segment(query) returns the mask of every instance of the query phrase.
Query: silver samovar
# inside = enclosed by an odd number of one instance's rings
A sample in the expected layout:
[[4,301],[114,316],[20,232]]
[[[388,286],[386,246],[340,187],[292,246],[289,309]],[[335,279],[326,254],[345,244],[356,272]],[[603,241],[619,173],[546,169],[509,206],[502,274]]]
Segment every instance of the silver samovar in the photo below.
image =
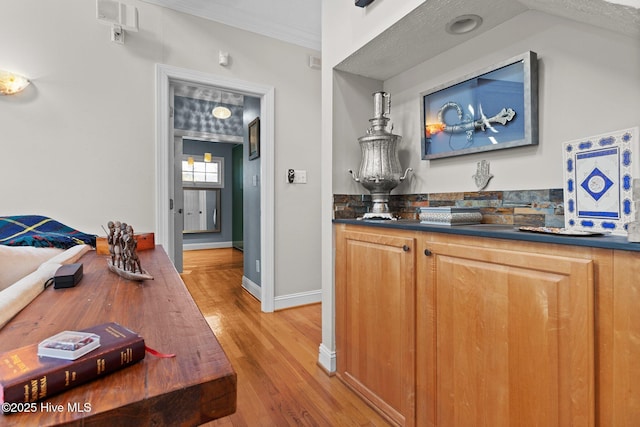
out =
[[354,174],[353,170],[348,170],[355,182],[359,182],[371,193],[373,205],[371,211],[364,215],[363,219],[395,219],[389,210],[388,203],[391,190],[404,180],[412,169],[408,168],[402,173],[397,151],[397,146],[402,137],[391,133],[386,129],[389,121],[390,105],[390,96],[385,92],[377,92],[373,94],[374,100],[374,117],[370,120],[371,126],[367,131],[366,135],[358,138],[362,154],[362,159],[358,174]]

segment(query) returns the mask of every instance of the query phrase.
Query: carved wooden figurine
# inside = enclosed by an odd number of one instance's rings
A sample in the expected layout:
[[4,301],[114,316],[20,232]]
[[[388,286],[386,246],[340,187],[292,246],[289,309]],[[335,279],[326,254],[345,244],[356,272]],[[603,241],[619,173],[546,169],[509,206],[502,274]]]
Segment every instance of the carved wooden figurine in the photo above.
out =
[[134,231],[132,226],[118,221],[109,221],[107,225],[109,229],[107,239],[109,250],[111,256],[107,263],[109,270],[127,279],[139,281],[146,280],[152,280],[153,276],[149,275],[146,271],[142,269],[140,261],[137,255],[137,240],[136,242]]

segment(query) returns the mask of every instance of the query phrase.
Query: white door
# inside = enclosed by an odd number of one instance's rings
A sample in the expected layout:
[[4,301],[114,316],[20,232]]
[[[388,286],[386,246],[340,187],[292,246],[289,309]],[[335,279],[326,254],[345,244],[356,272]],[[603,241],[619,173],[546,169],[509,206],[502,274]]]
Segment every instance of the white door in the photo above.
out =
[[174,166],[173,201],[174,210],[173,208],[174,250],[174,264],[177,271],[182,273],[183,269],[183,231],[185,226],[184,203],[184,197],[182,183],[182,168],[183,146],[182,137],[174,137]]
[[184,230],[193,231],[204,229],[201,224],[202,210],[200,200],[200,190],[187,190],[183,190],[184,194]]

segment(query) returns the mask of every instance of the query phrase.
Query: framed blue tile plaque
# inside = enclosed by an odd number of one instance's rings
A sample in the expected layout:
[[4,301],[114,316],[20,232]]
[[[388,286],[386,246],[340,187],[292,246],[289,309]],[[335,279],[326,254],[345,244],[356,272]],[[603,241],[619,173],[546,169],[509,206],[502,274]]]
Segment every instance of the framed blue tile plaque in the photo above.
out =
[[563,153],[565,220],[565,228],[569,229],[598,232],[608,232],[619,235],[627,235],[627,224],[634,220],[634,207],[632,195],[632,179],[638,176],[639,153],[638,148],[638,128],[632,128],[563,143]]

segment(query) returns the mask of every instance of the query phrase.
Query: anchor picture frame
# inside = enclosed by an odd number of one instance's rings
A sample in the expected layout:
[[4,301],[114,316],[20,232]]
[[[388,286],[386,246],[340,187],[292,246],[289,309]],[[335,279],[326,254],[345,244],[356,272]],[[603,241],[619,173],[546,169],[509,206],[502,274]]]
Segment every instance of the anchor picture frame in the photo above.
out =
[[421,151],[423,160],[429,160],[516,147],[538,145],[538,86],[537,53],[529,51],[525,53],[426,91],[420,94]]

